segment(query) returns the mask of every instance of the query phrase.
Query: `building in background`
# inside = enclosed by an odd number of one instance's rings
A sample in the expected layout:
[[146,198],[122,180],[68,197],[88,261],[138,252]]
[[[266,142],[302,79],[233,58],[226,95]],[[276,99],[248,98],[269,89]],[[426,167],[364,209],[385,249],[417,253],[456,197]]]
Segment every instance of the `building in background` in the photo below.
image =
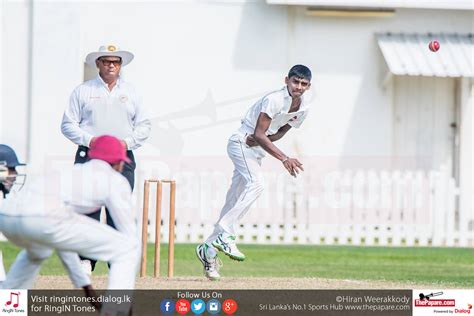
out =
[[[473,35],[473,7],[471,1],[331,0],[141,1],[80,1],[60,2],[39,0],[7,1],[0,3],[1,51],[0,140],[13,146],[28,163],[32,173],[69,164],[73,147],[60,133],[60,120],[72,89],[95,73],[84,65],[85,55],[104,43],[110,42],[134,51],[136,58],[124,74],[134,82],[153,111],[153,129],[149,144],[136,153],[140,168],[137,181],[152,177],[175,177],[178,181],[177,241],[197,241],[211,229],[210,224],[221,206],[230,166],[225,157],[226,137],[239,126],[240,115],[262,94],[282,86],[284,74],[292,64],[303,63],[313,69],[312,110],[302,129],[282,141],[281,148],[300,157],[307,167],[305,176],[295,181],[285,178],[277,163],[266,161],[267,196],[251,211],[242,226],[247,242],[353,244],[409,244],[474,246],[474,218],[472,201]],[[436,54],[428,50],[428,41],[434,37],[440,41],[441,49]],[[137,209],[142,194],[137,190]]]

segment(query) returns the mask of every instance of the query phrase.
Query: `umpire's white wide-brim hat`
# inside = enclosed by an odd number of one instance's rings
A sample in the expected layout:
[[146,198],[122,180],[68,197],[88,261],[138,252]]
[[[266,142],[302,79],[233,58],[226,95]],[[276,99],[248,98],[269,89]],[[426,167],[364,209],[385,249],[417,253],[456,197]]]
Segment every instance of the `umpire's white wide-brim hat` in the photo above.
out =
[[120,50],[117,46],[113,45],[105,45],[100,47],[98,51],[89,53],[86,57],[86,63],[91,66],[95,68],[96,66],[96,60],[101,57],[106,56],[112,56],[121,57],[122,61],[122,66],[129,64],[133,60],[134,56],[131,52]]

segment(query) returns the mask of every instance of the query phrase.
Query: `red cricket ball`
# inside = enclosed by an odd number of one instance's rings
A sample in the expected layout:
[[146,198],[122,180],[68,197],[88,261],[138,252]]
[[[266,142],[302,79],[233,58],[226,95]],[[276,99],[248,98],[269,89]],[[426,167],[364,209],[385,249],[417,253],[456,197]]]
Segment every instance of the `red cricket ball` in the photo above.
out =
[[437,52],[439,50],[440,46],[439,42],[436,40],[434,40],[430,42],[428,48],[429,46],[429,49],[433,52]]

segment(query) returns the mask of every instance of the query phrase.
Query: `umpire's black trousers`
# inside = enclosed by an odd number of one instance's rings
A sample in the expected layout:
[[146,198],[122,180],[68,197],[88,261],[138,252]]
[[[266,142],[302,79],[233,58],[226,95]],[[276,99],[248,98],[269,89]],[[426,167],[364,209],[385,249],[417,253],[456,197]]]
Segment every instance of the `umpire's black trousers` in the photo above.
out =
[[[130,149],[127,152],[127,156],[131,161],[131,163],[125,163],[123,168],[122,175],[126,178],[130,185],[133,191],[134,185],[134,173],[136,165],[133,153]],[[74,163],[84,163],[90,160],[87,155],[89,148],[84,146],[79,146],[76,152],[75,159]],[[106,215],[106,219],[107,225],[111,226],[112,228],[116,228],[111,216],[107,208],[105,209]],[[87,215],[87,216],[96,220],[100,222],[100,217],[101,209],[99,209],[92,213]],[[91,261],[93,271],[95,268],[96,260],[84,257],[79,257],[83,260],[87,259]]]

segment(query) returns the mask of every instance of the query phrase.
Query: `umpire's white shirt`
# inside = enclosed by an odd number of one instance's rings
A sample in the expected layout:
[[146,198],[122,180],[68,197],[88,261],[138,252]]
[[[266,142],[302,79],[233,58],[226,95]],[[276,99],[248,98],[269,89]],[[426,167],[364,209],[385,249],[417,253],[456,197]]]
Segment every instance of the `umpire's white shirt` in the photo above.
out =
[[109,210],[118,231],[136,239],[137,237],[135,215],[131,203],[131,189],[125,177],[116,171],[107,163],[101,160],[94,159],[82,164],[76,164],[64,172],[49,172],[47,176],[29,177],[21,190],[10,193],[0,207],[0,214],[12,216],[62,216],[72,211],[82,214],[86,214],[94,212],[102,206],[106,206]]
[[99,75],[96,78],[85,82],[77,87],[72,93],[70,97],[70,102],[64,113],[61,126],[61,130],[64,135],[75,144],[88,147],[92,137],[106,134],[114,136],[125,141],[128,149],[133,150],[141,146],[149,136],[151,124],[148,114],[142,103],[141,99],[138,95],[133,85],[119,78],[116,84],[111,91]]

